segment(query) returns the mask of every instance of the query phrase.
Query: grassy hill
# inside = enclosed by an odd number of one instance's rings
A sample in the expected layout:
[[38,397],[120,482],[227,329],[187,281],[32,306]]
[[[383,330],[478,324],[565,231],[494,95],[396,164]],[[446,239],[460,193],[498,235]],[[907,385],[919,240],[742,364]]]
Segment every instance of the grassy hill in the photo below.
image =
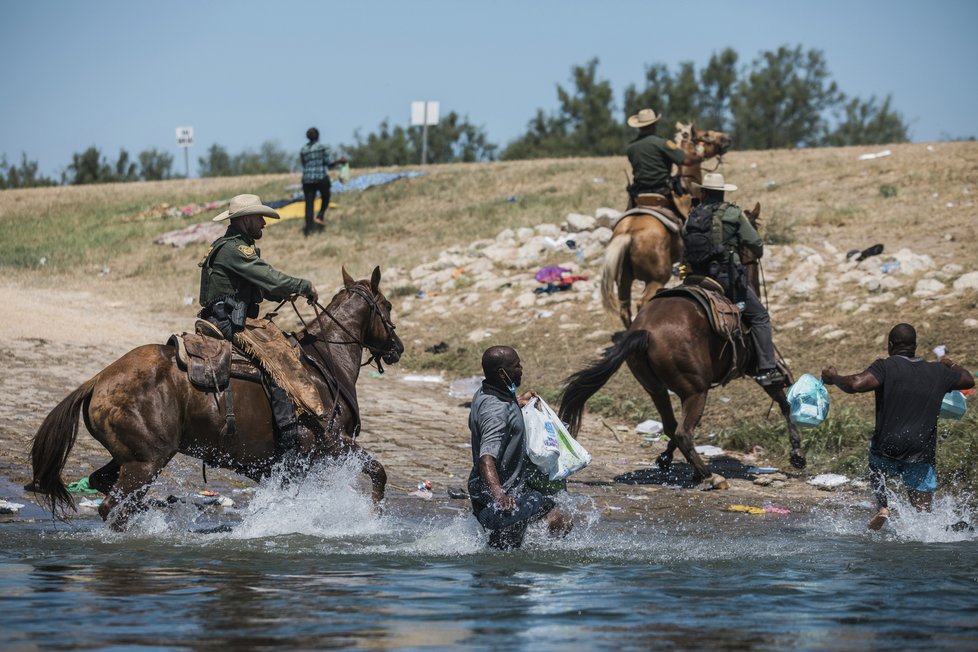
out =
[[[954,279],[978,268],[978,143],[890,145],[891,156],[861,161],[856,157],[883,147],[729,153],[720,171],[741,189],[729,197],[744,207],[762,203],[762,232],[772,244],[765,258],[776,342],[797,373],[816,373],[831,362],[844,374],[860,371],[885,353],[884,336],[893,324],[904,321],[917,325],[922,355],[945,343],[953,360],[978,370],[978,328],[969,326],[978,315],[975,291],[952,292]],[[265,258],[288,273],[312,279],[326,298],[339,286],[341,264],[359,279],[379,264],[386,275],[383,286],[395,304],[395,320],[407,348],[403,368],[455,377],[478,374],[480,353],[488,343],[511,343],[520,350],[527,372],[526,384],[554,397],[564,377],[595,357],[619,326],[588,293],[566,302],[543,298],[539,304],[518,303],[535,269],[517,270],[523,286],[502,277],[499,288],[475,288],[460,267],[456,279],[419,299],[413,268],[437,260],[445,250],[466,251],[506,229],[561,223],[569,212],[592,214],[600,206],[623,209],[626,159],[619,157],[428,166],[426,175],[367,190],[336,195],[325,235],[303,238],[301,219],[271,224],[261,244]],[[0,191],[0,264],[6,283],[85,289],[96,300],[125,301],[149,313],[186,315],[188,329],[197,308],[198,263],[208,244],[194,244],[182,249],[152,244],[158,235],[209,219],[217,209],[187,216],[169,217],[166,209],[224,199],[242,192],[255,192],[267,201],[286,197],[298,174]],[[787,459],[781,419],[768,416],[769,401],[752,382],[740,380],[712,392],[696,439],[744,449],[761,444],[776,461]],[[833,389],[830,421],[804,435],[813,468],[860,472],[872,426],[872,396],[847,397]],[[965,421],[941,422],[940,469],[975,486],[978,472],[969,467],[978,452],[978,411],[973,404]],[[625,369],[589,405],[589,409],[629,422],[656,417],[654,407]],[[934,262],[930,269],[894,276],[882,287],[859,285],[863,276],[878,275],[878,263],[902,249]],[[821,260],[818,289],[799,293],[791,273],[814,255]],[[884,255],[855,267],[845,264],[845,251],[884,243]],[[540,255],[537,265],[576,263],[569,251]],[[917,280],[938,279],[947,291],[915,294]],[[592,258],[580,270],[596,279],[600,269]],[[435,354],[424,350],[444,341],[446,350]]]

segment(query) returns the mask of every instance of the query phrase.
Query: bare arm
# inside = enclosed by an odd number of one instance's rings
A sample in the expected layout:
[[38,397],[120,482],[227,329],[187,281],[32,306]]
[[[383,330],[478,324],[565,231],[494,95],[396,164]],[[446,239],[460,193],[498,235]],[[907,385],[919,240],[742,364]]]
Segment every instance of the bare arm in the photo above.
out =
[[942,358],[941,363],[953,370],[958,372],[960,377],[958,383],[954,388],[958,390],[965,389],[969,389],[975,387],[975,379],[973,374],[966,369],[954,363],[950,360],[946,358]]
[[846,376],[842,376],[838,374],[833,365],[823,369],[822,376],[823,382],[828,385],[835,385],[847,393],[861,393],[876,390],[881,386],[879,380],[872,374],[868,370],[860,373]]
[[496,459],[491,455],[482,455],[479,460],[479,466],[480,474],[487,484],[498,508],[503,511],[512,511],[515,507],[515,498],[506,494],[499,479],[496,463]]

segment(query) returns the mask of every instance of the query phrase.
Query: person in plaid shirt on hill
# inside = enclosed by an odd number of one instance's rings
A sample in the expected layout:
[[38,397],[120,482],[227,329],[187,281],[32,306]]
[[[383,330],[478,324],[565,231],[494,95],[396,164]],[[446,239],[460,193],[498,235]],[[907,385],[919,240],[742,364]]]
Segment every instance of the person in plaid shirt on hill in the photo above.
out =
[[[305,202],[305,224],[303,232],[306,237],[311,233],[325,230],[325,214],[329,204],[331,195],[331,183],[328,171],[330,167],[348,162],[344,157],[331,162],[328,159],[328,148],[319,141],[319,130],[313,127],[307,130],[306,135],[309,142],[303,146],[300,152],[300,157],[303,168],[302,185]],[[321,207],[314,219],[314,204],[317,192],[321,198]]]

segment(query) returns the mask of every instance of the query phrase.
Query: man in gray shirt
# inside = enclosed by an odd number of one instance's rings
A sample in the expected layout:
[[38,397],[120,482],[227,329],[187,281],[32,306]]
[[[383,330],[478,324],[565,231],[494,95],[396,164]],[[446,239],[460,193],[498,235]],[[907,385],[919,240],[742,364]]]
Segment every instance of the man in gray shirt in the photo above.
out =
[[473,510],[480,524],[490,532],[489,545],[501,549],[512,549],[521,546],[528,524],[543,519],[553,537],[566,535],[572,527],[572,517],[556,507],[553,500],[528,487],[527,482],[536,469],[525,452],[525,427],[521,409],[534,394],[531,390],[517,397],[517,389],[522,379],[522,366],[517,352],[509,346],[492,346],[483,353],[482,362],[485,379],[473,397],[469,420],[473,465],[468,484]]

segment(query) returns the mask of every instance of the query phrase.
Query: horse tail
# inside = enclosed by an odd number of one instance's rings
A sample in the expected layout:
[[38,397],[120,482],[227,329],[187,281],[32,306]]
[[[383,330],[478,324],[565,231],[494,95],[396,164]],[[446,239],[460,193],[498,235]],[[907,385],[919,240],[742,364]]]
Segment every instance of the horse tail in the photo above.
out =
[[72,499],[60,476],[77,436],[80,407],[91,398],[98,376],[86,382],[59,403],[44,420],[33,439],[31,454],[33,473],[33,484],[38,491],[48,495],[52,512],[55,513],[58,506],[75,508]]
[[618,233],[613,236],[605,252],[602,269],[601,288],[602,305],[611,316],[616,318],[620,316],[621,310],[621,305],[614,286],[621,283],[621,279],[623,263],[632,241],[631,235],[627,233]]
[[618,370],[626,359],[636,354],[646,354],[649,346],[649,333],[645,330],[636,330],[628,332],[611,347],[607,349],[598,361],[570,376],[560,399],[559,418],[569,424],[570,433],[576,435],[579,430],[584,407],[587,400],[603,387]]

